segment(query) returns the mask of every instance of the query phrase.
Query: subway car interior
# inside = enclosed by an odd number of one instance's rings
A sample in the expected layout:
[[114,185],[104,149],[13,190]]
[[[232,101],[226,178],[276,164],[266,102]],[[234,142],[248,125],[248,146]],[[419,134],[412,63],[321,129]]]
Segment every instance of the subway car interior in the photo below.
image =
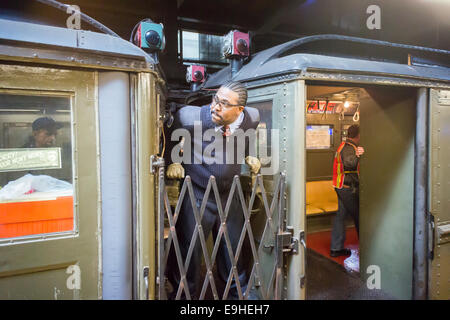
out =
[[[318,274],[314,252],[341,265],[349,273],[364,278],[370,260],[382,261],[387,264],[392,263],[400,263],[408,269],[413,266],[406,267],[412,262],[413,212],[412,204],[414,182],[413,175],[414,120],[416,112],[416,90],[407,88],[342,87],[309,85],[307,90],[306,137],[306,200],[307,246],[311,251],[311,263],[307,264],[307,273],[311,296],[322,297],[335,294],[340,299],[350,298],[354,293],[350,280],[348,290],[342,288],[337,294],[332,279],[339,279],[339,274],[331,264]],[[332,165],[336,150],[342,141],[346,139],[347,129],[352,124],[360,125],[360,145],[364,147],[365,152],[360,161],[360,211],[359,216],[360,232],[358,236],[353,220],[347,215],[345,248],[351,249],[351,256],[330,257],[331,232],[333,225],[333,219],[338,209],[338,200],[332,184]],[[381,297],[387,297],[407,295],[408,274],[402,280],[405,284],[404,289],[394,290],[389,294],[382,292]],[[314,281],[321,282],[328,281],[330,288],[318,294]],[[389,260],[389,254],[397,258]]]

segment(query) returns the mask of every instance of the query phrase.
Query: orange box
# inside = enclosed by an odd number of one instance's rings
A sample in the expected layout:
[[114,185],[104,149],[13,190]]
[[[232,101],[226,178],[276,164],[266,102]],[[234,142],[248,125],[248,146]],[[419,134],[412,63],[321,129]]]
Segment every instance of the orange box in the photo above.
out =
[[73,196],[62,196],[52,200],[26,201],[20,202],[0,203],[0,239],[5,238],[9,238],[30,235],[69,231],[73,230],[74,225],[73,216]]

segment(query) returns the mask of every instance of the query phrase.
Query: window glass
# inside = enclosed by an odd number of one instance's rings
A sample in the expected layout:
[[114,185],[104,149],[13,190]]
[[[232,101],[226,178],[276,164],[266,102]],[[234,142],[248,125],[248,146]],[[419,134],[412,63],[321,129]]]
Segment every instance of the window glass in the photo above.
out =
[[182,55],[181,56],[182,60],[187,60],[207,62],[217,62],[226,63],[226,59],[222,56],[222,41],[223,37],[215,35],[192,32],[181,30]]
[[271,165],[272,147],[272,136],[271,132],[272,126],[272,111],[273,101],[262,101],[264,102],[248,103],[248,106],[259,109],[260,121],[257,129],[265,129],[263,130],[258,130],[257,135],[257,155],[261,162],[262,167],[268,167]]
[[308,125],[306,128],[306,149],[328,149],[332,146],[333,136],[333,127],[329,125]]
[[70,231],[74,229],[73,199],[72,142],[70,97],[64,97],[33,95],[21,95],[5,93],[0,93],[0,239],[19,237],[31,235]]

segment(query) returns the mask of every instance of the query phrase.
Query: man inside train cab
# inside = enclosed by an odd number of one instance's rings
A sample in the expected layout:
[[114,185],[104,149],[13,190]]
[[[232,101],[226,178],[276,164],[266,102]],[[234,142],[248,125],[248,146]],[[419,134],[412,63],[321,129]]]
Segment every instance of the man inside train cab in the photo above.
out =
[[37,119],[32,123],[32,134],[26,144],[21,148],[45,148],[54,146],[56,140],[57,130],[63,126],[58,123],[50,117],[41,117]]
[[345,216],[349,215],[353,220],[359,236],[359,162],[360,158],[364,153],[364,148],[359,145],[360,140],[359,125],[353,125],[348,128],[347,139],[341,143],[335,155],[333,166],[333,185],[337,194],[338,200],[338,211],[334,219],[331,237],[331,242],[330,255],[333,257],[351,255],[351,249],[344,248],[344,244],[346,237],[345,220]]
[[[227,82],[221,86],[213,98],[212,103],[201,107],[191,106],[184,106],[175,115],[170,131],[175,134],[175,129],[181,128],[190,135],[184,139],[182,164],[173,159],[178,151],[172,150],[170,159],[165,161],[169,164],[166,175],[170,179],[181,179],[186,175],[191,177],[195,200],[199,215],[210,177],[214,175],[224,216],[227,201],[234,176],[241,174],[241,166],[244,162],[255,175],[262,165],[256,157],[250,156],[248,140],[239,140],[240,134],[256,130],[259,122],[259,113],[256,108],[246,107],[247,97],[247,90],[244,85],[238,82]],[[183,265],[186,260],[194,230],[204,233],[205,240],[212,230],[214,245],[222,224],[215,196],[212,187],[201,220],[201,228],[197,228],[195,215],[188,190],[185,194],[175,228],[182,257]],[[244,216],[236,187],[223,230],[228,233],[222,235],[214,265],[216,266],[220,281],[227,282],[244,224]],[[198,233],[186,275],[191,298],[196,300],[200,297],[204,276],[201,279],[201,264],[203,251]],[[175,299],[180,282],[180,272],[177,258],[172,241],[167,268],[167,276],[175,289],[169,299]],[[242,250],[236,268],[242,295],[246,292],[248,280],[245,265],[250,254]],[[233,276],[227,299],[239,299],[238,284]],[[248,299],[256,299],[251,290]],[[173,140],[173,134],[167,134],[168,139]],[[227,244],[231,244],[232,252],[228,251]],[[211,148],[211,141],[215,142],[215,147]]]

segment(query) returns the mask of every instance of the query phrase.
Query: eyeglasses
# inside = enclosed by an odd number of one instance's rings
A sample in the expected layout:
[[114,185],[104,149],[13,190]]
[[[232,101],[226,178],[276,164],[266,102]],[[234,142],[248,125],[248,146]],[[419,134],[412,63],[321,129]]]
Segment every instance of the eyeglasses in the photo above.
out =
[[241,106],[238,104],[231,104],[226,100],[220,100],[216,94],[213,98],[213,101],[215,105],[219,105],[221,107],[225,109],[233,107]]

